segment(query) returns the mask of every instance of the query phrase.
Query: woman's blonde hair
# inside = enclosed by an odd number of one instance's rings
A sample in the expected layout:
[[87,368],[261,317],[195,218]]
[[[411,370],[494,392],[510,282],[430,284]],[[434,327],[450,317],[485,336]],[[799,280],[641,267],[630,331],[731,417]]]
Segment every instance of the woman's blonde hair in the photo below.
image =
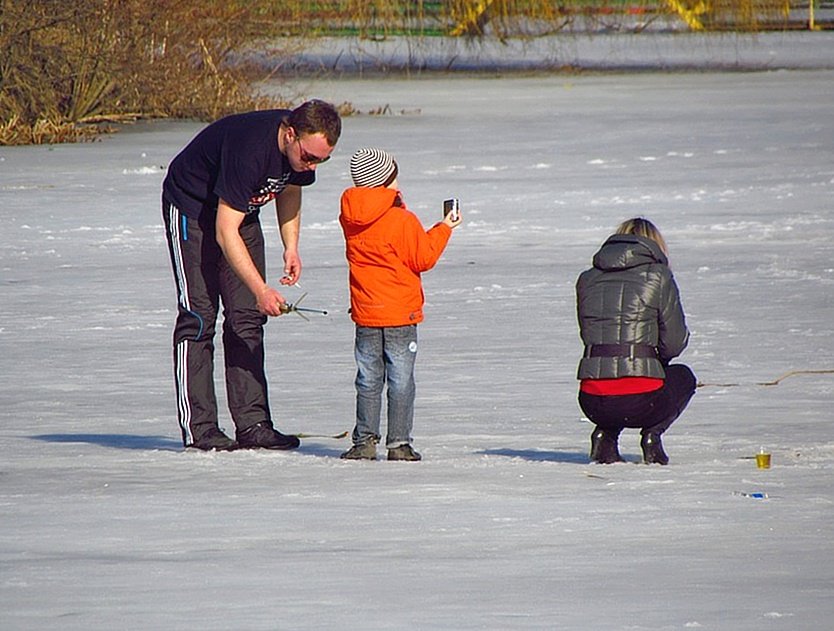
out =
[[637,217],[625,221],[617,227],[615,234],[626,235],[635,235],[647,238],[657,243],[663,253],[668,257],[668,251],[666,243],[662,235],[656,226],[650,221],[641,217]]

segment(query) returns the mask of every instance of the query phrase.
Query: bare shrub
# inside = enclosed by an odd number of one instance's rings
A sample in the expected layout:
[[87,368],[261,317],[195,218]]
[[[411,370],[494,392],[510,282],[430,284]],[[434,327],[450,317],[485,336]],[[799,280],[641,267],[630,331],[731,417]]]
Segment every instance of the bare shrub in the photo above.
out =
[[[261,32],[258,17],[247,7],[258,3],[238,3],[220,0],[101,0],[0,0],[0,122],[3,130],[0,143],[37,142],[72,139],[66,128],[87,121],[130,116],[185,117],[210,120],[230,112],[274,106],[276,102],[252,94],[252,78],[247,68],[229,62],[231,54]],[[90,129],[79,129],[75,137],[85,137]]]

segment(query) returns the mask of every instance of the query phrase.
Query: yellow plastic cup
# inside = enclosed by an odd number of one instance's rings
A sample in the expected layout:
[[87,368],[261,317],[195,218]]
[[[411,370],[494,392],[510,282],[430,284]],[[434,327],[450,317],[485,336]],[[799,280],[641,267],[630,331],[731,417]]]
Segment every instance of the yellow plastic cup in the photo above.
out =
[[763,452],[756,454],[756,461],[758,469],[769,469],[771,466],[771,454]]

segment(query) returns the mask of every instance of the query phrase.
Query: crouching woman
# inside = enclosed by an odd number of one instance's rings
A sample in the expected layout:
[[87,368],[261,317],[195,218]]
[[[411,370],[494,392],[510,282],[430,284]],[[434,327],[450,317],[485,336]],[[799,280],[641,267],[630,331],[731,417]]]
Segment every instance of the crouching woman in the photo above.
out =
[[581,339],[585,346],[576,377],[580,380],[579,404],[583,412],[595,425],[591,438],[590,460],[600,463],[622,462],[618,447],[618,438],[624,428],[640,428],[643,462],[667,465],[669,460],[661,441],[661,436],[681,414],[695,393],[696,379],[691,369],[683,364],[670,364],[687,346],[689,336],[677,286],[668,264],[667,246],[659,230],[647,219],[636,218],[623,222],[593,257],[593,267],[580,274],[576,284],[577,308]]

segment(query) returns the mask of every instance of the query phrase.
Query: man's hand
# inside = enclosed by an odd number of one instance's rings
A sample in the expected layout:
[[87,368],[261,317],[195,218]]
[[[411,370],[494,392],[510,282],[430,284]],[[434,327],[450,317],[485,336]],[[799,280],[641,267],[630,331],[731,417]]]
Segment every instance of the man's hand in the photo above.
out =
[[302,265],[300,257],[297,251],[289,250],[284,251],[284,275],[280,280],[281,284],[286,285],[294,285],[300,280]]
[[245,214],[230,207],[222,198],[218,203],[217,222],[217,240],[230,266],[255,297],[257,309],[262,313],[269,316],[278,316],[282,314],[281,308],[286,302],[283,296],[277,291],[266,284],[264,279],[257,268],[239,232]]
[[256,295],[256,302],[258,310],[262,313],[268,316],[280,316],[285,312],[281,310],[287,302],[278,291],[267,285]]

